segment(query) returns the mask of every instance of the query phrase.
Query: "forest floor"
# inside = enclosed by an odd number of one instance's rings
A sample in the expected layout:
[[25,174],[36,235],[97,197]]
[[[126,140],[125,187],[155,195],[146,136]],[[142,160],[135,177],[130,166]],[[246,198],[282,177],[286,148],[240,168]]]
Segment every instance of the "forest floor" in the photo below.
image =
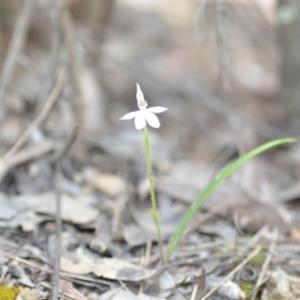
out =
[[[167,263],[161,263],[154,224],[151,217],[151,207],[142,132],[135,129],[133,122],[120,120],[126,113],[136,110],[136,82],[140,85],[150,106],[163,106],[169,109],[160,116],[160,129],[149,128],[152,162],[164,250],[187,210],[207,185],[223,168],[243,154],[263,143],[278,138],[299,136],[284,122],[285,112],[278,100],[280,88],[278,73],[280,57],[276,42],[276,25],[269,8],[257,6],[246,1],[228,1],[218,10],[215,5],[199,6],[201,1],[145,1],[123,0],[116,3],[102,40],[73,12],[63,11],[50,27],[54,14],[46,7],[29,0],[15,12],[15,25],[11,31],[0,30],[2,67],[0,91],[1,118],[0,139],[1,143],[0,170],[0,300],[13,300],[18,293],[24,300],[45,299],[59,295],[60,299],[119,300],[194,299],[229,300],[242,299],[295,300],[300,298],[300,185],[300,148],[296,143],[274,149],[252,160],[223,182],[207,199],[191,221]],[[25,40],[22,47],[12,43],[13,39]],[[30,6],[31,14],[27,16],[26,5]],[[21,30],[27,21],[28,32]]]

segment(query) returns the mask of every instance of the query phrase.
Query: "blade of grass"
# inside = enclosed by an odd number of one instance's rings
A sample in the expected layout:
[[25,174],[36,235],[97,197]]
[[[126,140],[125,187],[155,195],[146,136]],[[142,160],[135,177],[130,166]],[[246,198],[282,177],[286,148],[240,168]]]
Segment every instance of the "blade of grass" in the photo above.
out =
[[168,261],[182,233],[189,222],[200,206],[203,202],[220,183],[224,180],[237,169],[251,159],[260,154],[274,147],[284,144],[289,143],[296,142],[296,139],[292,138],[286,138],[284,139],[280,139],[269,142],[262,145],[254,149],[240,158],[230,165],[219,174],[204,190],[192,205],[187,212],[183,218],[172,238],[168,246],[166,260]]

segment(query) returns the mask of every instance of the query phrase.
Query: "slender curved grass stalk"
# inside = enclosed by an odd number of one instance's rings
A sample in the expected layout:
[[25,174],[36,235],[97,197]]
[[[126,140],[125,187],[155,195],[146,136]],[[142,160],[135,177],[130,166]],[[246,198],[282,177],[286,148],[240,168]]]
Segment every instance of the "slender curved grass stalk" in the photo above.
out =
[[144,128],[144,139],[146,154],[146,160],[147,170],[150,188],[151,204],[152,205],[151,214],[155,224],[157,232],[158,241],[160,252],[161,260],[163,264],[165,263],[163,249],[163,245],[161,231],[159,222],[158,218],[156,200],[152,173],[151,160],[150,154],[149,137],[147,126],[147,125]]
[[280,139],[269,142],[262,145],[254,149],[248,153],[238,159],[221,172],[204,190],[191,206],[183,218],[172,238],[168,246],[167,253],[166,261],[168,261],[174,249],[177,244],[179,239],[185,228],[200,206],[203,202],[212,192],[216,187],[238,168],[256,156],[274,147],[284,144],[289,143],[296,142],[296,139],[292,138],[286,138],[284,139]]

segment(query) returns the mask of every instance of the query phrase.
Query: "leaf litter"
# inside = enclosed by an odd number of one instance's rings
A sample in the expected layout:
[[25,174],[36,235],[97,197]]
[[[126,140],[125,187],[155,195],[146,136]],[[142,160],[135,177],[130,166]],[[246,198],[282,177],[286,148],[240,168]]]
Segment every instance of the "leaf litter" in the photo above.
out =
[[[18,27],[7,21],[5,30],[1,27],[1,59],[14,52],[17,56],[10,67],[15,71],[4,69],[1,79],[10,78],[9,85],[0,84],[1,111],[6,113],[1,123],[0,263],[0,299],[49,299],[53,287],[54,261],[60,260],[59,296],[71,299],[149,299],[203,299],[211,290],[216,289],[209,299],[243,299],[254,294],[273,300],[299,299],[299,199],[299,146],[286,147],[263,156],[236,173],[219,187],[203,205],[187,230],[169,263],[163,267],[159,261],[157,238],[150,213],[149,188],[145,183],[144,157],[141,136],[127,124],[120,123],[117,117],[130,110],[134,92],[130,87],[139,79],[147,100],[158,101],[171,109],[161,119],[161,131],[150,133],[159,216],[164,242],[169,240],[187,209],[211,179],[244,148],[252,148],[259,142],[283,133],[268,123],[270,111],[275,112],[279,109],[272,101],[272,109],[260,97],[267,97],[276,84],[273,58],[269,57],[270,41],[262,48],[258,46],[250,52],[249,42],[243,37],[254,34],[245,24],[235,29],[239,38],[227,37],[233,41],[232,55],[237,57],[238,77],[234,79],[244,101],[236,102],[233,117],[225,100],[215,94],[201,81],[195,67],[198,63],[187,46],[194,44],[190,19],[199,4],[176,0],[176,5],[152,0],[152,5],[123,0],[116,4],[105,36],[98,40],[94,18],[84,19],[85,8],[80,1],[70,2],[71,24],[71,35],[76,34],[75,48],[67,41],[56,48],[57,31],[51,25],[64,26],[49,12],[58,9],[46,1],[26,1],[25,10],[8,3],[2,7],[16,22],[27,20],[33,4],[29,32],[22,47],[11,52],[9,45],[12,36],[18,36]],[[217,84],[214,47],[206,35],[199,55],[208,76]],[[231,0],[227,7],[240,23],[239,13],[257,19],[260,12]],[[55,239],[57,232],[55,199],[60,191],[62,229],[60,259],[57,257]],[[80,136],[65,155],[61,154],[74,122],[82,122]],[[60,190],[55,185],[57,157],[63,157]],[[259,22],[253,22],[256,38],[267,36],[274,27],[262,30]],[[279,236],[272,252],[273,234],[273,227],[278,227]],[[242,264],[258,246],[261,250],[241,268]],[[60,67],[70,64],[73,75],[64,70],[60,75]],[[247,127],[255,136],[244,141]],[[230,119],[229,131],[223,123],[223,117]],[[232,138],[237,123],[240,137]],[[40,26],[43,17],[54,22]],[[249,67],[254,65],[256,77],[251,76]],[[211,30],[203,18],[201,22],[205,30]],[[50,31],[53,39],[45,38]],[[54,88],[47,91],[46,84]],[[99,62],[102,70],[95,68]],[[99,47],[103,58],[99,59]]]

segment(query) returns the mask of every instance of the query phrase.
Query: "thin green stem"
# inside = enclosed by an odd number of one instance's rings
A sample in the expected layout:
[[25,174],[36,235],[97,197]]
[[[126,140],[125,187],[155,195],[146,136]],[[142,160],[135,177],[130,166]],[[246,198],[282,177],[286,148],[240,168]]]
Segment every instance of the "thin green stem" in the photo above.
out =
[[152,173],[151,160],[150,153],[149,136],[148,132],[147,125],[144,128],[144,139],[146,155],[146,160],[147,170],[150,188],[151,204],[152,205],[151,214],[156,227],[160,252],[161,260],[163,264],[165,263],[163,249],[163,245],[161,232],[157,211],[156,199],[154,187],[154,183]]

